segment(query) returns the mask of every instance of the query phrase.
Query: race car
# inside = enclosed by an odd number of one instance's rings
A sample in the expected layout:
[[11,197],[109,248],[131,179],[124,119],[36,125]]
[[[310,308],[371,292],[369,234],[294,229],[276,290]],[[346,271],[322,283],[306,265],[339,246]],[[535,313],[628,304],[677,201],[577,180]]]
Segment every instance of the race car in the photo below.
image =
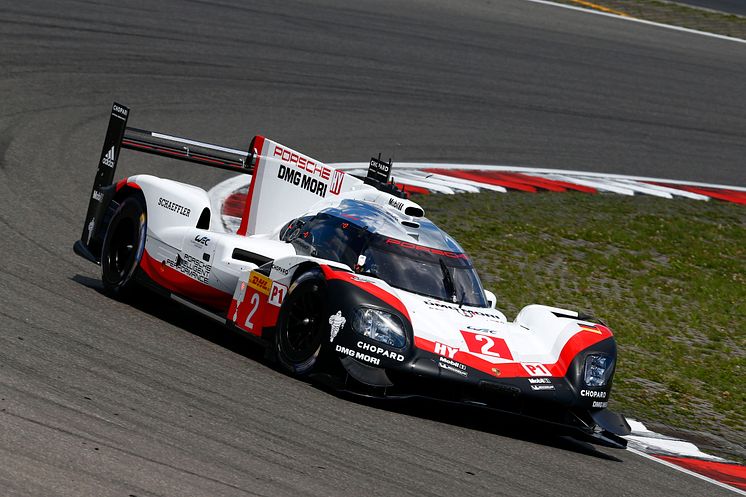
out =
[[[625,447],[629,427],[624,417],[607,409],[618,351],[611,330],[600,321],[576,311],[535,304],[524,307],[512,321],[496,308],[495,295],[484,289],[470,258],[456,241],[427,218],[422,208],[391,182],[391,161],[372,158],[367,176],[360,179],[265,137],[255,136],[247,152],[126,126],[130,111],[123,105],[114,103],[81,237],[73,246],[77,254],[101,266],[103,288],[120,299],[143,287],[158,292],[264,345],[277,364],[289,374],[320,381],[339,390],[383,398],[425,397],[516,413],[570,429],[576,435],[609,447]],[[235,233],[219,229],[220,215],[205,189],[145,174],[113,180],[122,148],[252,175],[242,218]]]

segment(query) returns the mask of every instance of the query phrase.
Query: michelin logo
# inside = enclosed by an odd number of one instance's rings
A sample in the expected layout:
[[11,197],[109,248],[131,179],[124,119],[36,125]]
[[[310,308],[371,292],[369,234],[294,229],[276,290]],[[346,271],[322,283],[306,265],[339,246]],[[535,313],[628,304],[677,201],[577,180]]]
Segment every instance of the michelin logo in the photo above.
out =
[[346,318],[341,315],[341,309],[335,314],[330,316],[329,321],[330,326],[331,324],[330,342],[333,342],[339,332],[344,326],[346,322]]

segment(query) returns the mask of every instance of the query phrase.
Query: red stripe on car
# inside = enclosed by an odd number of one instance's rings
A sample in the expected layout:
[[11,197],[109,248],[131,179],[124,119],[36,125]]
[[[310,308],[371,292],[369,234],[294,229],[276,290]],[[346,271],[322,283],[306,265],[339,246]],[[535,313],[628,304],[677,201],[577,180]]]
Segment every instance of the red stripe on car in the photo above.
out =
[[395,296],[373,283],[361,279],[354,273],[342,270],[336,270],[329,266],[321,265],[322,270],[327,280],[341,280],[352,284],[383,301],[398,311],[405,316],[407,320],[411,321],[407,310],[403,303]]
[[[255,179],[258,177],[259,167],[261,161],[261,157],[257,157],[251,183],[248,192],[240,226],[237,232],[238,235],[246,236],[248,228],[249,212],[250,210],[256,183]],[[256,135],[253,142],[253,150],[249,150],[252,154],[254,149],[261,155],[265,140],[263,136]]]
[[139,265],[149,278],[159,285],[174,293],[183,296],[217,310],[224,311],[229,308],[232,298],[232,294],[226,293],[208,285],[195,280],[185,275],[161,261],[155,259],[145,250]]
[[[607,327],[599,326],[597,328],[602,334],[578,332],[569,339],[563,348],[556,363],[551,364],[547,363],[541,363],[554,377],[564,377],[570,365],[579,352],[595,344],[612,336],[611,332]],[[520,362],[513,362],[495,363],[485,359],[471,352],[460,349],[450,358],[488,374],[500,377],[531,377]],[[415,336],[415,347],[429,352],[436,353],[436,342]]]

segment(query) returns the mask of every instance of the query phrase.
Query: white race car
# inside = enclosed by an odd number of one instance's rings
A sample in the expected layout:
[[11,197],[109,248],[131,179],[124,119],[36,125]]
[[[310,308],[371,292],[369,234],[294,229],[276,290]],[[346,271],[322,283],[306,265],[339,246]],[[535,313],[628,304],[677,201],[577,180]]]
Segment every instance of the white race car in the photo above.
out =
[[[186,139],[126,127],[130,109],[114,104],[81,238],[74,244],[75,253],[101,266],[103,286],[113,296],[124,297],[137,286],[149,288],[264,344],[281,366],[291,374],[316,379],[338,389],[383,397],[423,396],[518,413],[572,429],[575,434],[607,446],[624,447],[629,427],[623,417],[607,409],[617,351],[612,332],[602,323],[574,311],[539,305],[527,305],[512,322],[495,307],[495,295],[483,288],[470,259],[457,242],[426,218],[422,208],[390,183],[391,163],[372,158],[367,178],[360,179],[261,136],[254,137],[248,153]],[[252,175],[243,216],[235,234],[216,229],[220,220],[203,188],[143,174],[113,181],[121,148],[165,156]]]

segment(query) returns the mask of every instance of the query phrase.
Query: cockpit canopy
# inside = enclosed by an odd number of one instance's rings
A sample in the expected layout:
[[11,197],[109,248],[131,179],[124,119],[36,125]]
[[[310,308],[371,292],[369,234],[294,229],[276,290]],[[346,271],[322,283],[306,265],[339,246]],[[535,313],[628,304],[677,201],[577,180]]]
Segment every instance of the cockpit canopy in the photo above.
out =
[[484,291],[470,259],[456,241],[426,218],[415,218],[392,212],[375,204],[354,200],[343,200],[338,207],[327,208],[316,214],[299,218],[286,225],[280,233],[280,239],[292,244],[298,253],[344,263],[359,273],[366,274],[382,279],[395,288],[445,301],[479,307],[487,307]]

